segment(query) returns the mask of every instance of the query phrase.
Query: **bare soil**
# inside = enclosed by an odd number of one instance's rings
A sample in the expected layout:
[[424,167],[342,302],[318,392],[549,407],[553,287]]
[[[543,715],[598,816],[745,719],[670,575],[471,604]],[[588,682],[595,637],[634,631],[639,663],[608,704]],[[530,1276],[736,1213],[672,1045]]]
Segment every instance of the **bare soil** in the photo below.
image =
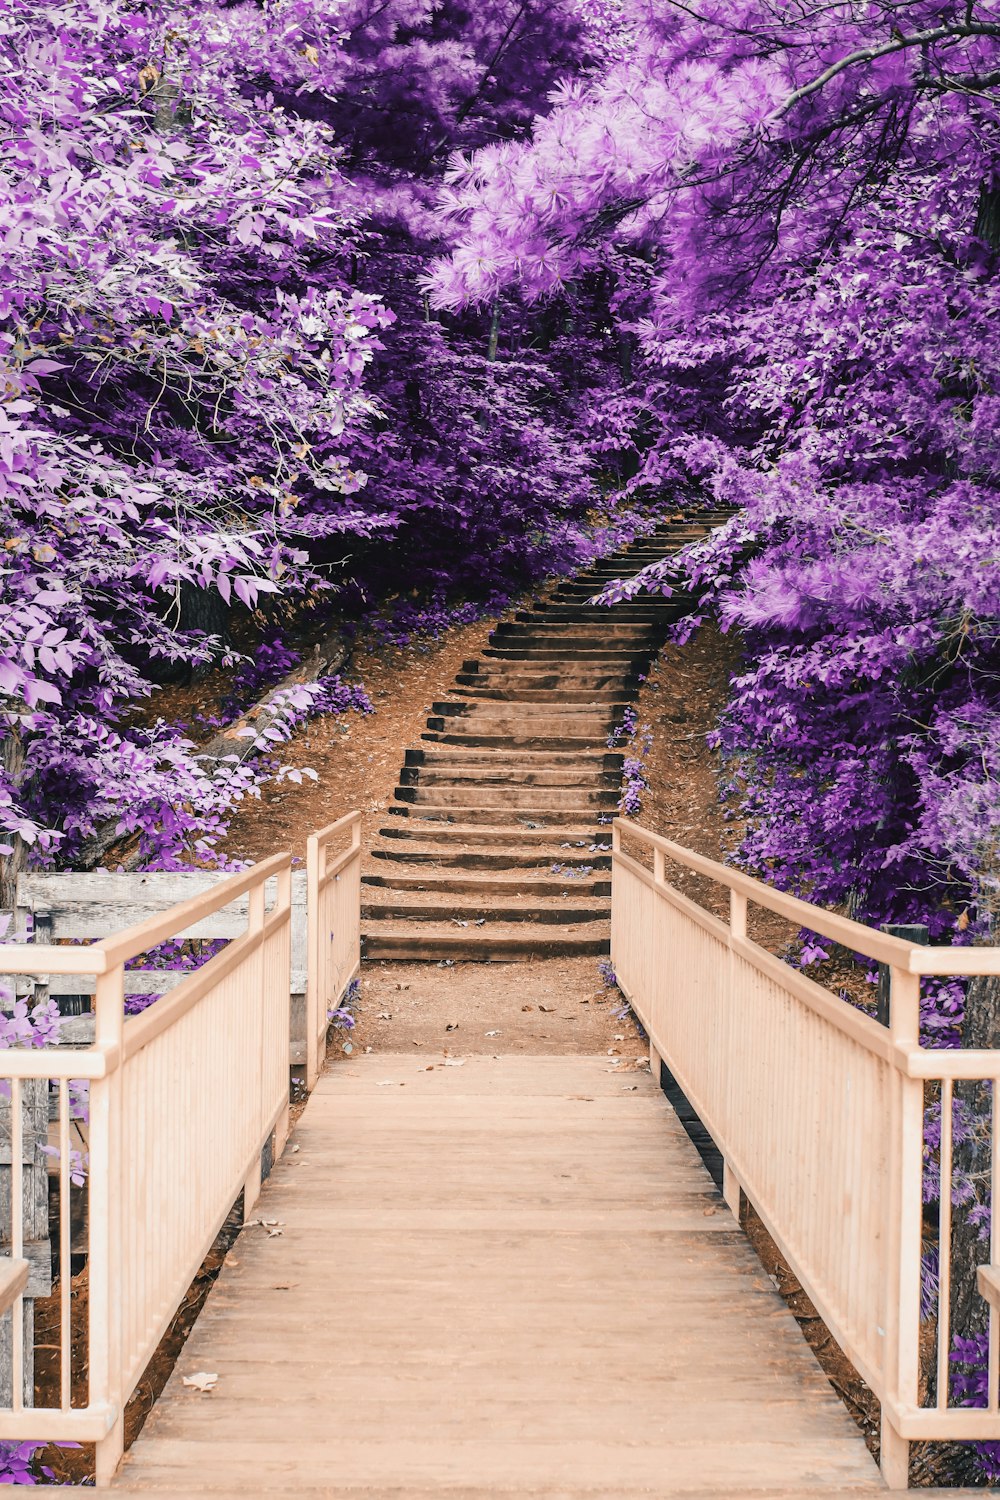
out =
[[[576,958],[501,964],[457,963],[449,968],[433,963],[365,963],[356,1026],[347,1038],[354,1051],[400,1053],[412,1048],[415,1057],[446,1049],[454,1056],[520,1054],[566,1055],[604,1053],[630,1063],[649,1055],[631,1016],[621,1019],[622,996],[602,983],[595,959]],[[344,1034],[336,1032],[329,1048],[330,1060],[343,1057]]]
[[442,638],[410,647],[384,647],[369,638],[360,639],[343,674],[345,680],[363,683],[376,712],[371,715],[349,714],[320,716],[303,726],[278,752],[282,763],[297,769],[311,768],[318,773],[318,782],[265,784],[260,799],[248,798],[234,818],[224,848],[231,856],[258,859],[285,849],[302,859],[308,834],[357,808],[364,814],[364,847],[369,847],[391,799],[406,748],[418,744],[433,702],[448,695],[464,659],[480,655],[499,616],[448,631]]

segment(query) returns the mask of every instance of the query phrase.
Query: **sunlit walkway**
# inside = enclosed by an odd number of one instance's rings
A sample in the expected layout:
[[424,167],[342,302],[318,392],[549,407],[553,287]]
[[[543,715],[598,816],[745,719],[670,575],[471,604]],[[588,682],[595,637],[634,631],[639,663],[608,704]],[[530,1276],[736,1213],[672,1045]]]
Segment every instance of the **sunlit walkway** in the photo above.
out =
[[[789,1496],[882,1488],[873,1460],[716,1190],[671,1108],[647,1073],[621,1073],[601,1057],[473,1058],[447,1066],[410,1055],[381,1055],[333,1068],[322,1078],[254,1214],[271,1224],[249,1228],[237,1245],[149,1422],[123,1464],[117,1488],[183,1494],[428,1497],[621,1497],[753,1493]],[[218,1376],[209,1394],[182,1384],[195,1371]]]

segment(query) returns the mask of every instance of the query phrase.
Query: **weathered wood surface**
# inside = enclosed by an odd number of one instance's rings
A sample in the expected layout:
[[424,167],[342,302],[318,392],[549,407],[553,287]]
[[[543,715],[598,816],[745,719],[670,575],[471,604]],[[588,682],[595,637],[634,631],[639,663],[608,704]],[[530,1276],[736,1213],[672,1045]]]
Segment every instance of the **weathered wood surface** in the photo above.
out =
[[[18,876],[15,930],[22,931],[32,917],[35,941],[48,942],[71,939],[96,940],[151,919],[174,905],[211,889],[229,877],[228,872],[187,871],[133,873],[101,870],[84,872],[29,872]],[[307,951],[306,873],[292,874],[291,995],[290,1064],[301,1064],[305,1059],[305,1004]],[[242,897],[176,935],[179,939],[235,939],[246,931],[248,916],[247,897]],[[163,994],[173,988],[192,972],[188,969],[126,970],[125,995]],[[44,988],[35,987],[36,998],[93,995],[94,979],[84,976],[50,975]],[[74,1046],[89,1045],[93,1036],[93,1021],[77,1017],[63,1023],[63,1041]],[[268,908],[275,899],[274,881],[269,882]],[[13,987],[25,988],[23,979]]]
[[[731,1216],[669,1105],[648,1075],[608,1070],[605,1058],[477,1058],[424,1072],[428,1058],[382,1055],[339,1065],[322,1078],[255,1211],[282,1232],[249,1227],[227,1263],[172,1377],[116,1482],[122,1493],[417,1497],[576,1497],[835,1495],[879,1490],[882,1482],[861,1439]],[[181,1382],[195,1370],[218,1373],[216,1390],[202,1395]]]

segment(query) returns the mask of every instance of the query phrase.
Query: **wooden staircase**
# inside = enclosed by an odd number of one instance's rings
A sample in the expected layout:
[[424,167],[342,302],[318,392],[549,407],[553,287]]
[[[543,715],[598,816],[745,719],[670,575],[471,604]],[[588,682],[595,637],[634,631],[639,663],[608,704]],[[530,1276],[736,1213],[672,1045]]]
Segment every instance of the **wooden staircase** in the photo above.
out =
[[606,584],[670,556],[729,517],[720,511],[675,519],[560,586],[553,595],[497,627],[481,660],[466,661],[447,700],[434,703],[420,747],[407,751],[388,825],[382,828],[363,880],[363,941],[367,959],[512,961],[608,953],[610,938],[610,824],[618,805],[623,752],[609,745],[652,660],[687,605],[684,597],[645,593],[609,608],[591,602]]

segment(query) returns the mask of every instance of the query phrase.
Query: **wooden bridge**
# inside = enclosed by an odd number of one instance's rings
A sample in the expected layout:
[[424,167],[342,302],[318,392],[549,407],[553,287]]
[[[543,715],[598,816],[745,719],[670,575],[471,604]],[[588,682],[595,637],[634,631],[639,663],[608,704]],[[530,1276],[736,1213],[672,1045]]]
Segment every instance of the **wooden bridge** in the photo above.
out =
[[[650,1034],[653,1063],[665,1060],[724,1154],[724,1198],[720,1196],[652,1075],[620,1072],[606,1057],[362,1058],[321,1075],[287,1149],[290,865],[281,855],[132,930],[85,947],[6,947],[8,971],[96,976],[96,1033],[91,1045],[61,1052],[5,1052],[12,1159],[23,1157],[25,1092],[40,1078],[55,1092],[62,1196],[57,1263],[71,1264],[68,1079],[89,1079],[89,1334],[83,1383],[77,1378],[69,1279],[61,1279],[61,1381],[45,1406],[25,1400],[20,1179],[13,1175],[10,1206],[13,1396],[0,1415],[0,1436],[96,1441],[98,1481],[127,1493],[463,1496],[816,1495],[905,1486],[910,1440],[998,1438],[997,1322],[990,1309],[990,1406],[960,1407],[948,1380],[949,1210],[929,1229],[920,1206],[925,1097],[949,1099],[955,1080],[1000,1077],[1000,1054],[923,1050],[916,1039],[920,974],[1000,972],[998,950],[916,947],[798,902],[619,820],[613,836],[612,956],[620,982]],[[314,839],[310,853],[308,1030],[315,1041],[358,964],[360,891],[355,816]],[[731,1215],[745,1193],[838,1341],[882,1402],[882,1476]],[[782,963],[746,933],[747,902],[890,965],[893,998],[888,1030]],[[149,1422],[120,1467],[125,1403],[240,1190],[248,1223]],[[125,961],[241,902],[247,931],[142,1015],[122,1021]],[[729,893],[728,923],[665,880],[666,864]],[[920,1306],[920,1265],[929,1234],[941,1255],[937,1319]],[[947,1126],[940,1157],[946,1183],[953,1167]],[[997,1195],[985,1261],[996,1263]],[[206,1392],[184,1382],[195,1371],[216,1377]]]

